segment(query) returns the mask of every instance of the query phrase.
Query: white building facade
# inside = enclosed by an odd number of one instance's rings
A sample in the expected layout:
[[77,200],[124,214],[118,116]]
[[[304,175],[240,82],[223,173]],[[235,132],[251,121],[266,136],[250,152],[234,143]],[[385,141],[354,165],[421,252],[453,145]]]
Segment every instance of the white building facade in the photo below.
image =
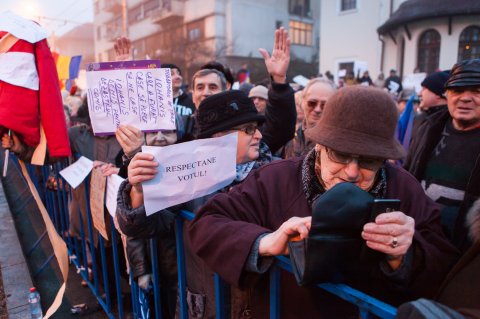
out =
[[430,73],[438,69],[448,69],[459,60],[467,58],[480,57],[480,1],[474,0],[321,0],[320,29],[320,59],[319,66],[321,73],[329,70],[336,76],[340,69],[354,70],[356,76],[358,70],[368,69],[373,80],[381,72],[387,73],[391,69],[397,70],[398,74],[404,76],[415,71]]
[[94,4],[95,48],[97,61],[108,61],[114,59],[113,40],[119,36],[126,35],[132,40],[136,59],[149,58],[160,58],[162,62],[174,62],[187,69],[196,67],[209,60],[215,59],[225,63],[234,69],[239,69],[243,63],[248,63],[250,67],[262,60],[257,48],[263,47],[268,50],[272,49],[274,31],[278,26],[283,26],[290,30],[293,60],[314,63],[315,74],[318,61],[319,27],[320,2],[313,0],[131,0],[95,0]]

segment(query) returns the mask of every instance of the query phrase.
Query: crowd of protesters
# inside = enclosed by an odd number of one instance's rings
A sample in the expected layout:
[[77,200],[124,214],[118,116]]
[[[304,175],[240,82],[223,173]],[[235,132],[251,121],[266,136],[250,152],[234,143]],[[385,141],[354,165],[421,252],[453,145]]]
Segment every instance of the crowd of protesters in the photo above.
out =
[[[239,85],[240,90],[233,89],[235,80],[229,68],[215,61],[205,64],[192,76],[190,92],[185,87],[181,69],[173,64],[162,64],[171,70],[176,130],[145,133],[133,126],[121,124],[113,137],[95,137],[89,120],[87,103],[74,89],[64,94],[64,109],[72,153],[95,160],[94,169],[100,169],[105,175],[118,174],[125,178],[118,193],[117,228],[124,238],[129,270],[142,289],[147,290],[153,277],[147,239],[154,237],[158,244],[159,273],[162,283],[163,314],[167,319],[178,315],[178,293],[174,221],[180,210],[187,209],[195,213],[195,220],[184,223],[187,299],[189,315],[193,318],[210,318],[215,316],[215,293],[213,273],[218,273],[231,287],[228,294],[228,317],[268,318],[268,272],[276,256],[288,254],[292,243],[306,241],[310,232],[321,226],[311,221],[318,215],[328,215],[328,207],[319,212],[311,207],[326,194],[333,194],[343,182],[353,184],[368,198],[402,200],[399,209],[362,222],[360,229],[350,229],[366,248],[377,253],[374,261],[350,260],[353,276],[345,276],[344,282],[381,300],[400,307],[398,316],[402,318],[428,318],[425,308],[446,318],[480,317],[480,283],[475,271],[480,268],[480,59],[473,59],[454,64],[451,70],[432,73],[424,79],[420,93],[402,87],[402,81],[393,68],[388,79],[371,80],[368,70],[356,76],[351,71],[336,85],[330,73],[310,80],[304,88],[295,92],[287,80],[287,71],[290,61],[290,40],[286,31],[282,27],[275,33],[272,53],[259,49],[272,82],[268,85]],[[215,193],[146,216],[142,183],[153,179],[159,165],[152,155],[141,152],[141,145],[164,146],[191,140],[223,136],[238,131],[235,180]],[[298,286],[293,276],[282,276],[280,309],[283,318],[348,318],[357,316],[355,306],[312,286]],[[81,187],[72,193],[70,231],[72,235],[79,236],[77,228],[87,213]],[[8,148],[22,159],[29,160],[33,152],[14,131],[10,136],[5,132],[2,136],[2,148]],[[114,44],[118,60],[128,59],[131,49],[129,39],[121,38]],[[238,82],[248,82],[248,69],[244,66],[237,75]],[[348,202],[356,200],[343,197],[337,200]],[[343,216],[332,214],[332,220]]]

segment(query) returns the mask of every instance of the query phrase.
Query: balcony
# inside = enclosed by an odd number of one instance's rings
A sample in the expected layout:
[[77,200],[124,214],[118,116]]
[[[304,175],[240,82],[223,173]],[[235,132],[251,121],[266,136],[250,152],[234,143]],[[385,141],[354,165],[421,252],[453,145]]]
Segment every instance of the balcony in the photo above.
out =
[[103,9],[108,12],[114,13],[118,13],[122,11],[122,0],[105,0],[104,3]]
[[184,9],[184,2],[181,0],[172,0],[168,1],[164,1],[161,7],[151,12],[151,22],[164,26],[170,25],[174,23],[178,23],[183,21]]
[[107,25],[105,35],[105,39],[107,39],[109,41],[115,42],[117,38],[122,36],[122,28],[119,26],[115,26]]

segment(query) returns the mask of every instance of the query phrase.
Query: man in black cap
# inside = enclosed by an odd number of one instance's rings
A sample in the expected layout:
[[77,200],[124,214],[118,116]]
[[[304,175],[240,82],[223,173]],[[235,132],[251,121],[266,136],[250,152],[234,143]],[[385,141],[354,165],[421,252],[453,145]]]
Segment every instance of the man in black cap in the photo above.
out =
[[420,181],[428,196],[438,203],[443,204],[442,215],[442,223],[444,230],[454,244],[463,250],[470,245],[467,239],[465,227],[465,216],[475,199],[480,198],[480,59],[473,59],[460,62],[454,65],[449,78],[445,85],[448,108],[442,109],[428,117],[423,125],[419,129],[410,149],[404,166]]
[[420,99],[420,104],[419,106],[422,112],[417,116],[415,117],[412,132],[413,138],[421,124],[425,122],[427,116],[430,116],[438,111],[447,107],[447,102],[445,94],[445,86],[450,74],[450,70],[446,71],[440,71],[431,74],[424,79],[421,84],[422,88],[419,95]]

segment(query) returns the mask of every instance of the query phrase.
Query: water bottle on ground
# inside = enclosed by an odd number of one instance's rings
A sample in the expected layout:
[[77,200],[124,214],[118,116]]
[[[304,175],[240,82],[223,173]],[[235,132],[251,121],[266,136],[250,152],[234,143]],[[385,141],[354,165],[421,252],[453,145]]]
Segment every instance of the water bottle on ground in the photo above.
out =
[[31,317],[33,319],[42,319],[43,315],[40,302],[40,296],[38,292],[35,287],[31,287],[33,288],[30,288],[30,292],[28,297],[28,301],[30,305],[30,309]]

